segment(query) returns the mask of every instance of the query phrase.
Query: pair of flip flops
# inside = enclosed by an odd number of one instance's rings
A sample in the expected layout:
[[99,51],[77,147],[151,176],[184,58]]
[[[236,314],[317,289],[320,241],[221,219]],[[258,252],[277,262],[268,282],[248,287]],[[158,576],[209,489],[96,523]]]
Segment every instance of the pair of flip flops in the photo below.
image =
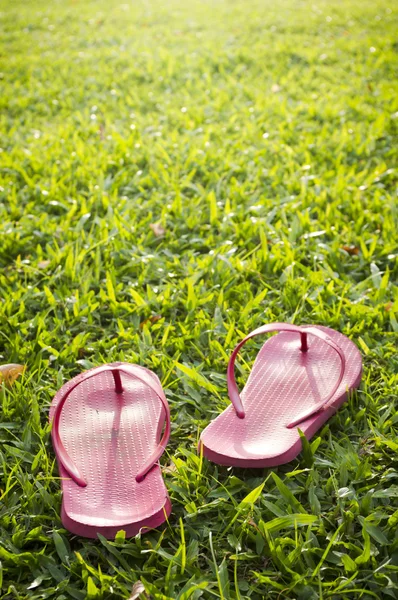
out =
[[[158,526],[166,520],[171,511],[171,505],[158,462],[166,447],[170,434],[170,413],[167,400],[158,377],[148,369],[129,363],[114,363],[94,368],[79,375],[64,385],[55,396],[51,405],[52,437],[62,483],[63,498],[61,516],[64,527],[78,535],[95,538],[99,533],[111,540],[121,528],[130,537]],[[359,386],[362,370],[361,356],[355,344],[345,336],[327,327],[313,326],[302,327],[284,323],[277,323],[259,327],[242,340],[232,353],[227,370],[228,393],[232,404],[203,430],[200,440],[200,450],[210,460],[222,465],[256,468],[271,467],[291,461],[301,452],[300,429],[309,440],[345,400],[347,392]],[[244,389],[239,393],[234,374],[235,361],[240,348],[253,337],[272,332],[279,332],[266,341],[258,354]]]

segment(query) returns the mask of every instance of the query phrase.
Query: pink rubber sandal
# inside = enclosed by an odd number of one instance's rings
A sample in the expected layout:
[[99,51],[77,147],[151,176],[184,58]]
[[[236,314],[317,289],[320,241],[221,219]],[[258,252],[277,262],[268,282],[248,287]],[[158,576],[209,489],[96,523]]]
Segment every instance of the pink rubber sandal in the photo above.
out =
[[164,522],[171,511],[171,505],[158,462],[166,447],[170,434],[170,413],[168,403],[158,378],[153,372],[137,365],[126,363],[115,363],[94,368],[78,375],[63,386],[57,393],[52,402],[50,413],[52,424],[52,439],[62,480],[63,497],[61,515],[63,525],[74,534],[94,539],[99,533],[111,540],[119,530],[124,530],[129,537],[156,527]]
[[[293,460],[301,451],[302,445],[298,429],[302,430],[308,440],[346,400],[347,392],[359,386],[362,373],[361,355],[353,342],[341,333],[327,327],[309,326],[301,327],[284,323],[276,323],[259,327],[242,340],[235,348],[229,361],[227,372],[228,393],[232,404],[206,427],[200,438],[204,456],[216,463],[223,465],[256,468],[277,466]],[[234,375],[235,359],[241,347],[250,339],[258,335],[276,331],[281,332],[268,339],[259,352],[243,391],[239,394]]]

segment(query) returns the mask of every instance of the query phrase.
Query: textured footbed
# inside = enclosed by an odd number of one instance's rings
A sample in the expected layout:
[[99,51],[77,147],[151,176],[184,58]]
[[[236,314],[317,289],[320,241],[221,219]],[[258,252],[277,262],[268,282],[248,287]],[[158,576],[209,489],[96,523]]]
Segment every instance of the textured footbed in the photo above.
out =
[[240,395],[245,409],[245,419],[240,419],[231,405],[205,428],[200,439],[204,455],[217,464],[247,467],[272,467],[289,462],[297,456],[302,448],[298,427],[309,440],[346,399],[348,390],[358,387],[362,373],[362,360],[356,345],[344,335],[332,329],[318,326],[338,344],[343,351],[346,361],[345,373],[340,386],[333,398],[331,407],[318,413],[290,429],[286,426],[308,408],[318,403],[330,393],[338,378],[341,364],[338,355],[328,344],[312,335],[308,335],[308,352],[301,352],[300,336],[294,333],[282,332],[268,339],[258,354],[247,382]]
[[[135,476],[156,448],[160,440],[165,414],[161,401],[147,385],[122,373],[121,377],[124,390],[122,394],[116,394],[112,372],[101,373],[79,384],[66,401],[61,413],[60,434],[65,449],[87,482],[87,487],[81,487],[72,480],[58,460],[63,495],[61,518],[65,527],[74,533],[88,537],[96,537],[98,532],[112,539],[118,530],[125,529],[127,536],[133,536],[141,530],[156,527],[165,521],[171,510],[171,506],[159,466],[155,465],[142,482],[136,483]],[[54,397],[50,411],[50,420],[52,420],[56,405],[74,383],[88,375],[86,371],[65,384]],[[159,383],[155,373],[145,370]]]

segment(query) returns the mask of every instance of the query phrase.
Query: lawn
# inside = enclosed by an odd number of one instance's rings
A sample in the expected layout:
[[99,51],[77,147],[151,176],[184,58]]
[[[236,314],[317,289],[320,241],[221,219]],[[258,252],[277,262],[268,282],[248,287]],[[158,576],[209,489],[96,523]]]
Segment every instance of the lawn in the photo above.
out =
[[[26,364],[25,374],[10,387],[0,386],[0,599],[125,599],[139,597],[145,599],[364,600],[398,598],[398,417],[396,401],[398,373],[397,98],[397,8],[391,0],[267,0],[122,0],[0,1],[0,363]],[[161,462],[174,508],[166,528],[132,539],[89,541],[70,535],[60,524],[60,482],[49,435],[48,412],[51,399],[61,384],[90,366],[119,360],[135,362],[154,370],[162,380],[171,408],[173,437]],[[253,328],[272,321],[326,325],[342,331],[358,345],[365,365],[361,387],[292,463],[269,471],[218,467],[196,455],[199,433],[228,403],[225,368],[234,345]],[[240,386],[246,379],[261,341],[248,343],[239,364]]]

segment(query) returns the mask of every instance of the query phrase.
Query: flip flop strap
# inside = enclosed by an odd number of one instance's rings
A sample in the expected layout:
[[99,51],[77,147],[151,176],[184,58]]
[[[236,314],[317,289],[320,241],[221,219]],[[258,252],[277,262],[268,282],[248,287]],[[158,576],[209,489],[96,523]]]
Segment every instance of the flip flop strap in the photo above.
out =
[[116,363],[112,365],[107,365],[94,369],[92,373],[88,372],[78,381],[62,396],[57,405],[54,413],[52,435],[54,448],[61,463],[64,468],[75,482],[82,487],[88,486],[86,481],[68,454],[63,444],[60,434],[60,420],[63,407],[70,394],[82,383],[104,372],[111,372],[114,378],[116,393],[122,393],[123,389],[120,372],[147,385],[155,393],[162,403],[165,413],[165,427],[163,435],[156,449],[144,464],[135,478],[137,482],[141,482],[154,465],[155,465],[163,453],[167,445],[170,435],[170,412],[167,400],[161,386],[150,376],[148,372],[138,365],[130,365],[127,367]]
[[249,340],[255,336],[278,331],[298,333],[301,337],[301,352],[312,351],[308,348],[307,339],[307,335],[310,334],[322,340],[335,350],[340,359],[340,372],[337,380],[330,393],[318,403],[303,412],[287,425],[288,428],[292,428],[321,410],[328,408],[330,400],[333,398],[340,385],[344,375],[345,369],[345,357],[342,350],[330,336],[323,331],[315,327],[303,327],[285,323],[274,323],[259,327],[245,337],[235,348],[229,360],[227,371],[227,381],[229,397],[238,417],[242,419],[246,416],[235,378],[234,369],[236,357],[241,347]]

